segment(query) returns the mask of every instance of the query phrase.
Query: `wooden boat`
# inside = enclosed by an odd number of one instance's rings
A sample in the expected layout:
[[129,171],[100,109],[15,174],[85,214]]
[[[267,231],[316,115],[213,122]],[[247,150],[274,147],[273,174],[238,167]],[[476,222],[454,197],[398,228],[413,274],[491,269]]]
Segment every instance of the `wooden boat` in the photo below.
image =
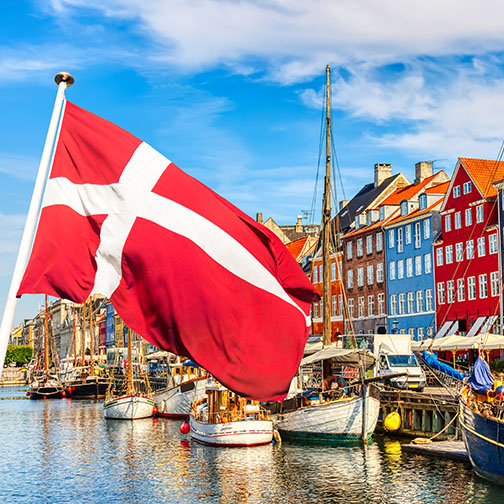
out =
[[153,416],[155,408],[155,404],[151,396],[150,386],[146,372],[140,380],[134,380],[133,373],[131,330],[128,330],[128,358],[127,379],[122,379],[115,377],[111,381],[105,397],[104,406],[104,417],[110,419],[134,420]]
[[[63,386],[57,374],[57,369],[53,369],[53,373],[50,372],[50,338],[48,305],[47,294],[45,297],[44,335],[44,342],[43,369],[39,372],[33,375],[29,384],[29,389],[28,394],[29,398],[34,400],[41,399],[60,398],[65,395]],[[52,360],[54,365],[55,359]]]
[[188,419],[192,403],[198,401],[206,396],[207,377],[205,372],[192,365],[184,365],[178,357],[178,362],[169,367],[169,374],[166,387],[155,391],[153,395],[157,410],[157,414],[164,417],[176,419]]
[[190,430],[191,436],[194,440],[208,445],[229,447],[262,445],[271,443],[273,438],[273,424],[269,417],[269,413],[256,402],[245,400],[216,382],[206,388],[207,397],[193,403],[190,416]]
[[[283,438],[337,443],[360,442],[368,442],[373,434],[378,420],[380,403],[378,397],[377,389],[372,385],[367,384],[362,377],[356,379],[345,387],[335,390],[308,389],[301,392],[283,402],[280,412],[273,416],[275,427]],[[375,358],[371,353],[365,350],[342,349],[334,346],[327,347],[313,355],[305,358],[301,363],[302,368],[321,360],[326,360],[330,361],[334,376],[351,367],[366,369],[374,366]]]

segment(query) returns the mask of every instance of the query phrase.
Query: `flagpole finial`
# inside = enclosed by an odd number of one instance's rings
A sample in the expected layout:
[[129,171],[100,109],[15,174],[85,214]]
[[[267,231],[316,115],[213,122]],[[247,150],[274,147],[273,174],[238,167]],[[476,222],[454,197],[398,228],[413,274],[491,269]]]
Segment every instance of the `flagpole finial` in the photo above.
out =
[[74,84],[74,78],[70,73],[66,72],[59,72],[55,77],[55,81],[58,86],[61,82],[65,82],[67,83],[67,87],[69,87]]

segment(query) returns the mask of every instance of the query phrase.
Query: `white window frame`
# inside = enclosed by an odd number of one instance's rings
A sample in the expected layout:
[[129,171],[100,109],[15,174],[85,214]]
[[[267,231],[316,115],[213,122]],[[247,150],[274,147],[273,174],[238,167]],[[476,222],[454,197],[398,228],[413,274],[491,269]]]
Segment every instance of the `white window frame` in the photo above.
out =
[[488,235],[489,243],[489,254],[493,254],[497,253],[498,249],[497,233],[493,233]]
[[411,244],[412,242],[412,240],[411,225],[409,224],[405,226],[405,244]]
[[460,185],[458,185],[453,187],[453,198],[457,198],[460,197]]
[[474,257],[474,241],[471,239],[466,242],[466,258],[467,260],[475,258]]
[[463,243],[461,242],[459,242],[455,244],[455,258],[456,262],[460,262],[463,260],[464,256],[464,250]]
[[461,211],[454,213],[454,228],[457,229],[461,229],[462,225]]
[[472,224],[472,208],[469,208],[465,209],[465,226],[471,226]]
[[352,289],[353,287],[353,270],[348,270],[347,273],[347,287],[348,289]]
[[455,302],[455,295],[454,280],[448,280],[446,283],[446,297],[447,303],[451,304]]
[[432,289],[426,289],[425,292],[425,308],[427,312],[433,311],[433,296]]
[[331,281],[336,281],[337,279],[337,275],[336,271],[337,271],[336,267],[337,265],[335,261],[331,263]]
[[410,314],[415,313],[415,297],[413,292],[408,292],[407,295],[407,301],[408,313]]
[[383,234],[382,232],[378,232],[377,234],[376,232],[376,251],[379,252],[383,251]]
[[403,252],[403,228],[401,227],[397,229],[397,250],[399,253]]
[[430,274],[432,271],[432,257],[430,252],[424,255],[424,270],[425,274]]
[[394,294],[390,296],[390,307],[391,315],[397,315],[397,296],[398,295]]
[[374,295],[369,295],[368,298],[368,316],[374,316]]
[[476,298],[476,280],[475,276],[473,276],[467,278],[467,298],[469,301],[477,299]]
[[416,312],[419,313],[423,312],[423,292],[422,290],[418,290],[417,292],[416,290]]
[[394,248],[395,246],[395,229],[389,229],[388,232],[388,247],[390,248]]
[[480,299],[484,299],[488,297],[488,280],[487,275],[485,272],[484,274],[480,274],[478,278],[479,291],[479,295]]
[[346,245],[347,245],[347,259],[349,260],[353,258],[353,241],[348,241]]
[[364,316],[365,300],[364,296],[358,298],[358,318],[363,318]]
[[398,314],[401,315],[406,313],[405,311],[406,307],[405,300],[405,295],[404,293],[400,293],[398,297]]
[[424,239],[430,239],[431,235],[430,228],[430,218],[429,220],[428,218],[423,220],[423,231]]
[[359,287],[363,287],[364,285],[364,269],[365,268],[361,267],[357,269],[357,286]]
[[319,283],[318,274],[318,265],[314,265],[316,266],[313,266],[313,272],[312,277],[313,275],[313,282],[314,284]]
[[445,295],[444,282],[439,282],[438,281],[437,286],[438,304],[441,305],[445,303]]
[[395,280],[396,278],[396,263],[395,261],[391,261],[389,264],[389,276],[390,280]]
[[366,254],[369,255],[373,253],[373,235],[368,235],[366,238]]
[[450,232],[452,228],[451,223],[451,214],[447,214],[449,215],[445,215],[444,223],[445,231],[446,232]]
[[500,272],[496,271],[490,273],[491,294],[492,298],[499,295],[499,273]]
[[384,315],[385,313],[385,294],[383,293],[379,293],[378,296],[378,315]]
[[477,245],[478,257],[484,257],[486,254],[486,249],[485,236],[482,236],[477,238]]
[[351,319],[354,318],[354,298],[349,298],[348,301],[348,308],[349,316]]
[[398,262],[397,260],[397,279],[403,279],[404,277],[404,262],[403,260],[399,260]]
[[337,315],[337,297],[336,295],[332,295],[332,317],[338,316]]
[[442,266],[443,264],[444,257],[443,256],[443,251],[444,253],[443,247],[440,247],[436,249],[436,266]]
[[482,223],[484,220],[484,209],[483,204],[476,206],[476,223]]
[[465,300],[465,282],[463,278],[459,278],[458,280],[457,278],[457,301],[460,302],[464,302]]
[[415,241],[415,245],[414,245],[417,249],[421,247],[421,226],[420,222],[416,222],[415,224],[414,233]]
[[379,283],[383,283],[384,277],[383,263],[377,263],[376,268],[376,282]]
[[464,195],[470,193],[472,189],[472,186],[471,181],[468,181],[463,184],[463,193]]
[[373,285],[374,283],[374,266],[372,265],[368,265],[367,268],[367,285]]
[[357,250],[356,257],[361,258],[359,257],[363,257],[363,240],[364,239],[360,238],[358,239],[357,240]]
[[446,264],[452,264],[453,262],[453,246],[451,245],[447,245],[445,248],[445,260]]
[[415,256],[415,276],[419,276],[422,275],[422,256]]

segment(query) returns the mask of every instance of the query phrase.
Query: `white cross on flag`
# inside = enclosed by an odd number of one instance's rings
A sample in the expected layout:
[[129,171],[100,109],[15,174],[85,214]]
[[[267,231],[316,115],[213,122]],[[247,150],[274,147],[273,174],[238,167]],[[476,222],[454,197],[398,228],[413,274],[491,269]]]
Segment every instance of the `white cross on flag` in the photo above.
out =
[[202,184],[182,171],[153,148],[117,126],[66,101],[64,111],[31,256],[17,295],[28,293],[44,293],[82,303],[94,292],[110,298],[119,315],[130,328],[158,347],[191,358],[231,389],[247,397],[263,400],[283,398],[297,370],[308,335],[310,303],[319,297],[309,280],[278,238],[271,232]]

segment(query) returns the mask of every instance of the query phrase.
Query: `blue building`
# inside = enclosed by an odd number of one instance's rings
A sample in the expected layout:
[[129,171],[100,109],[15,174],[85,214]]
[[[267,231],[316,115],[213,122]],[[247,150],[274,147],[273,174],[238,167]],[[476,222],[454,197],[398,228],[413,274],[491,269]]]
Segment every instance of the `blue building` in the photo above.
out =
[[386,264],[387,284],[388,328],[389,332],[409,333],[416,340],[433,337],[436,331],[434,263],[432,244],[441,231],[441,220],[439,212],[449,184],[447,177],[443,179],[430,180],[431,184],[417,183],[419,191],[412,199],[400,201],[400,216],[387,223],[384,229],[386,248]]

